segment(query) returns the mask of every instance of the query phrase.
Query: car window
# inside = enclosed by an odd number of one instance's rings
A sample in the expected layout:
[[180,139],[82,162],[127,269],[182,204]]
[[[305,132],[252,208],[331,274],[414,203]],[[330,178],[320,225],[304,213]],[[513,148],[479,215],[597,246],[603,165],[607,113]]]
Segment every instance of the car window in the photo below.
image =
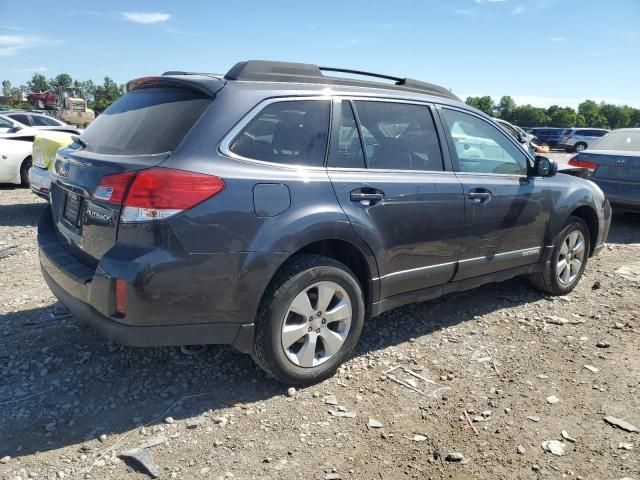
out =
[[443,171],[443,161],[438,138],[433,118],[430,109],[426,106],[410,104],[386,102],[354,101],[356,108],[364,142],[368,168],[381,169],[439,171]]
[[14,114],[10,115],[7,115],[11,118],[16,121],[21,123],[26,126],[30,126],[30,122],[28,116],[24,114]]
[[11,120],[0,117],[0,128],[12,128],[14,124],[13,123]]
[[452,138],[459,164],[459,168],[461,172],[527,175],[527,156],[510,141],[502,132],[492,125],[478,117],[458,111],[443,108],[441,112]]
[[283,101],[270,104],[260,111],[234,140],[230,148],[232,152],[243,157],[258,160],[294,165],[323,166],[328,136],[330,105],[329,100],[300,100],[298,101]]
[[81,138],[87,145],[85,151],[111,155],[148,155],[174,151],[185,136],[194,125],[212,101],[209,97],[196,91],[178,88],[143,88],[133,90],[118,99],[96,118],[82,134]]
[[33,125],[38,126],[60,126],[61,124],[57,121],[56,120],[49,117],[38,115],[32,115],[30,117],[33,123]]
[[612,150],[625,151],[640,152],[640,129],[635,129],[631,130],[627,130],[613,131],[599,139],[589,150]]
[[337,128],[337,135],[332,136],[330,162],[328,165],[341,168],[365,168],[365,159],[359,134],[353,110],[349,101],[341,101],[340,118]]

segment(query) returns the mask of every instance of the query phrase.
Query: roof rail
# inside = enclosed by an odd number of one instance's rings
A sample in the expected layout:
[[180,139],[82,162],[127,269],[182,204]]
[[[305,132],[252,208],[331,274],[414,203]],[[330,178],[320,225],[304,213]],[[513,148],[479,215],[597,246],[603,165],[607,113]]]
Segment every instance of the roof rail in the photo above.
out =
[[[307,83],[356,86],[365,86],[388,89],[409,91],[439,96],[455,100],[461,100],[448,90],[440,86],[409,78],[405,78],[355,70],[330,67],[322,67],[312,64],[255,60],[237,62],[223,77],[228,80]],[[355,79],[329,76],[323,75],[322,71],[344,73],[383,79],[393,81],[393,84]]]

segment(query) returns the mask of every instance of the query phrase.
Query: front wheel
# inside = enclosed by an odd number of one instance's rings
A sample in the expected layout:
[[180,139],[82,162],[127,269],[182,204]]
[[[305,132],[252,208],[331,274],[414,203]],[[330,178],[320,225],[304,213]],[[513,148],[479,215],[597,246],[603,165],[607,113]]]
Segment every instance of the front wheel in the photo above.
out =
[[551,260],[545,267],[545,271],[529,275],[533,286],[540,290],[553,295],[565,295],[572,291],[579,281],[586,267],[590,249],[590,237],[588,227],[582,218],[571,216],[565,226],[556,238],[555,245]]
[[29,179],[28,172],[32,165],[32,160],[31,156],[28,156],[23,162],[20,169],[20,175],[21,185],[25,187],[29,187],[30,184]]
[[319,382],[333,375],[337,368],[346,360],[358,341],[364,321],[365,311],[362,289],[357,279],[348,267],[333,259],[315,255],[300,255],[289,261],[280,271],[268,289],[257,317],[253,351],[254,360],[263,369],[287,385],[307,385]]

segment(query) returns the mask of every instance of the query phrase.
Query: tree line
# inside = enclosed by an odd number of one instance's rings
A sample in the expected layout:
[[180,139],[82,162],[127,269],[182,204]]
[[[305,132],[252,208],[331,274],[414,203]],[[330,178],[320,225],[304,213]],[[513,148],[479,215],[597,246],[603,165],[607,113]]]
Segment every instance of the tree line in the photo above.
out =
[[467,97],[466,104],[478,109],[491,116],[497,117],[519,126],[526,127],[559,127],[563,128],[582,127],[602,128],[613,129],[631,127],[640,127],[640,109],[631,107],[627,105],[620,106],[603,102],[599,104],[592,100],[586,100],[579,104],[577,111],[570,107],[561,107],[557,105],[553,105],[548,108],[535,107],[529,104],[525,105],[517,105],[511,96],[503,96],[496,105],[491,96]]
[[37,93],[53,89],[59,86],[66,88],[70,87],[82,89],[87,100],[88,106],[98,113],[103,111],[124,93],[124,86],[116,83],[109,76],[105,77],[102,84],[97,84],[90,80],[83,80],[73,79],[68,73],[63,73],[48,79],[43,75],[36,72],[26,84],[14,87],[9,80],[2,80],[2,94],[4,98],[0,106],[12,108],[21,108],[28,109],[34,107],[23,101],[23,95],[29,93]]

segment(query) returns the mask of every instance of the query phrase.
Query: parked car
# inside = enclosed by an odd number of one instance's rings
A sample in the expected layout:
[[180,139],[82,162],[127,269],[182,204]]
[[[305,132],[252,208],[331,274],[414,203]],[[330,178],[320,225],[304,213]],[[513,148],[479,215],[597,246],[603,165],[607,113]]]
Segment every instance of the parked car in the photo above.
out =
[[59,150],[52,170],[51,201],[38,222],[38,240],[43,277],[57,298],[74,314],[107,337],[129,345],[229,344],[251,355],[261,367],[286,384],[310,384],[329,377],[352,353],[366,319],[407,303],[417,302],[526,274],[535,287],[553,295],[565,295],[577,285],[590,257],[602,250],[610,224],[610,206],[594,183],[568,175],[555,175],[557,164],[545,157],[534,157],[489,117],[468,106],[445,88],[410,79],[355,72],[393,82],[387,83],[329,76],[333,72],[354,72],[293,63],[250,61],[237,63],[225,76],[176,72],[130,81],[127,93],[100,115],[71,146]]
[[590,179],[601,188],[614,208],[619,210],[640,211],[640,127],[615,130],[598,140],[587,150],[580,152],[570,160],[569,164],[578,167],[589,168],[592,172]]
[[21,184],[24,186],[29,186],[28,172],[32,162],[32,141],[29,139],[0,139],[0,183]]
[[546,144],[551,148],[557,148],[561,137],[564,135],[567,130],[562,128],[541,127],[529,128],[529,133],[533,134],[537,138],[540,145]]
[[562,148],[569,152],[580,152],[586,150],[589,146],[608,133],[609,133],[609,130],[603,129],[579,128],[573,128],[575,129],[570,129],[565,132],[558,143],[558,148]]
[[520,143],[522,144],[524,148],[533,153],[535,153],[538,149],[538,140],[536,136],[531,133],[527,132],[521,128],[508,122],[505,120],[496,118],[495,120],[502,127]]
[[0,120],[3,116],[5,120],[4,125],[6,125],[7,119],[13,122],[13,129],[17,126],[28,127],[42,131],[55,131],[66,132],[76,134],[80,134],[81,130],[76,127],[66,124],[59,120],[48,115],[23,111],[12,111],[3,113],[0,117]]
[[30,187],[35,194],[47,200],[49,199],[50,185],[51,184],[49,172],[55,159],[57,150],[73,143],[73,135],[61,132],[41,132],[35,138],[33,144],[33,164],[28,173]]

